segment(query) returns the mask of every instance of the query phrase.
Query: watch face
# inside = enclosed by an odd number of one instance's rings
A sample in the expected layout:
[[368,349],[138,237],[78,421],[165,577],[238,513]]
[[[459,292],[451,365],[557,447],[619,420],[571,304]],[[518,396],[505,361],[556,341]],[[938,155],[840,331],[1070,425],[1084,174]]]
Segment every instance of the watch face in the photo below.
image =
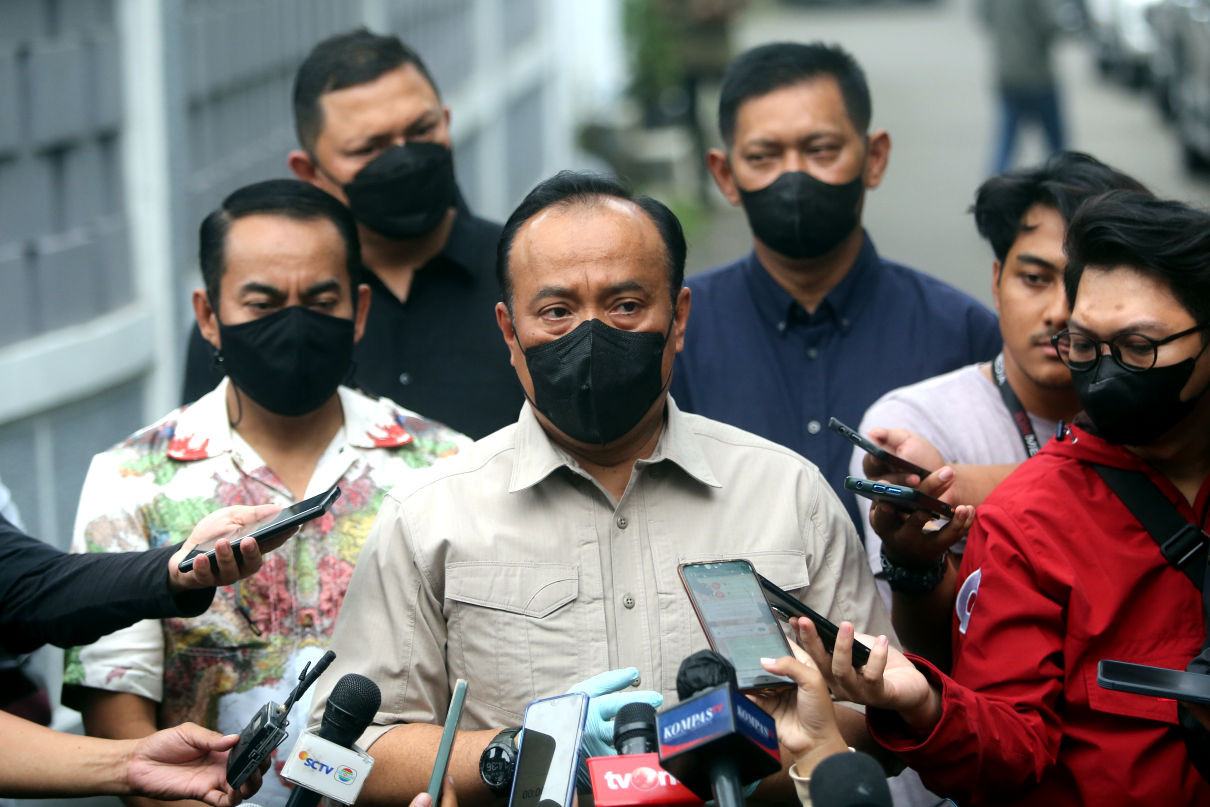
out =
[[498,745],[492,745],[486,749],[480,761],[480,773],[483,780],[492,790],[507,789],[510,783],[515,761],[509,750]]

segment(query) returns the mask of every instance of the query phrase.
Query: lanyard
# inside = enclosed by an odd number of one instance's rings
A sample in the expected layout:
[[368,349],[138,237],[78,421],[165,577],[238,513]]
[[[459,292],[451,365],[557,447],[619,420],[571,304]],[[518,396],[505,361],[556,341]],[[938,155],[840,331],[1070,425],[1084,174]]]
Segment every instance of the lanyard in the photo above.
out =
[[1018,431],[1028,457],[1032,457],[1038,453],[1040,446],[1028,415],[1016,394],[1008,383],[1004,367],[1003,352],[994,359],[992,366],[993,377],[997,385],[1004,403]]

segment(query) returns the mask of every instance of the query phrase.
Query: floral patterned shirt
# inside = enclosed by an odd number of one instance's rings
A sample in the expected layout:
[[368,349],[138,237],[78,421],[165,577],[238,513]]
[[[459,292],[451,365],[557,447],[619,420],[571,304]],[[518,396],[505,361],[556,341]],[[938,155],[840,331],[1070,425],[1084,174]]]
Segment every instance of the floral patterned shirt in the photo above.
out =
[[[425,467],[470,442],[462,435],[383,399],[375,400],[343,387],[338,390],[346,422],[319,461],[305,493],[309,497],[339,483],[342,492],[329,513],[309,523],[268,557],[256,575],[218,591],[212,607],[199,617],[145,621],[68,652],[64,677],[64,701],[71,705],[82,687],[135,694],[157,702],[161,727],[192,721],[225,733],[238,733],[257,710],[270,700],[281,703],[295,685],[305,663],[317,661],[326,648],[356,560],[386,492],[408,469]],[[225,380],[215,390],[94,458],[83,487],[73,538],[73,552],[137,551],[185,540],[200,517],[218,508],[239,504],[293,504],[296,499],[257,454],[228,424]],[[290,735],[277,749],[277,771],[305,722],[310,693],[290,712]],[[284,781],[270,771],[256,801],[264,805],[283,805],[289,795]]]

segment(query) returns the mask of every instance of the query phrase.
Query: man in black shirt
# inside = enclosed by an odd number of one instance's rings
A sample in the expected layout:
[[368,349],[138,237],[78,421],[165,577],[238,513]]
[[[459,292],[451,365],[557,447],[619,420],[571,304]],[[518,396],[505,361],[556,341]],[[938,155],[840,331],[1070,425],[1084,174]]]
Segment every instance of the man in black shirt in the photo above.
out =
[[[476,439],[515,421],[524,399],[495,324],[494,305],[500,298],[493,270],[500,225],[474,217],[462,198],[454,178],[448,112],[421,58],[394,36],[378,36],[360,29],[319,42],[301,65],[295,79],[293,107],[300,148],[290,153],[288,163],[295,175],[342,200],[357,218],[372,299],[364,337],[355,349],[351,385],[391,399]],[[213,388],[222,377],[212,361],[213,352],[194,330],[187,360],[184,398],[188,403]]]

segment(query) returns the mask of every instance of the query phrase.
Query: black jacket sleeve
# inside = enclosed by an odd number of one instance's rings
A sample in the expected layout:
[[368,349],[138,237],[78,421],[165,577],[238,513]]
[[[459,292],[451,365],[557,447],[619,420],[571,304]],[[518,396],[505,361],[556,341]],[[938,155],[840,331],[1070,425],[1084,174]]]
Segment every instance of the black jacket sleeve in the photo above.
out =
[[198,615],[208,608],[216,590],[209,588],[174,595],[169,588],[167,565],[178,546],[168,546],[143,552],[68,554],[28,536],[0,516],[0,649],[13,653],[27,652],[48,643],[63,647],[92,643],[101,636],[143,619]]

